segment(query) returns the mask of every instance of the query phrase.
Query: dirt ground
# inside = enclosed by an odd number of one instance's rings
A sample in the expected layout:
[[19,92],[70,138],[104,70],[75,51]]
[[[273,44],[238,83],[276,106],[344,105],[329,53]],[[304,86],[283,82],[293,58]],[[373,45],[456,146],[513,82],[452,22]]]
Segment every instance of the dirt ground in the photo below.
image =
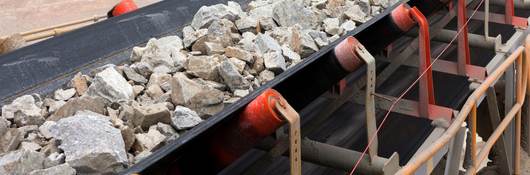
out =
[[[121,0],[0,0],[0,36],[4,36],[36,29],[65,23],[99,15],[104,15],[116,4]],[[138,7],[143,7],[161,0],[134,0]]]

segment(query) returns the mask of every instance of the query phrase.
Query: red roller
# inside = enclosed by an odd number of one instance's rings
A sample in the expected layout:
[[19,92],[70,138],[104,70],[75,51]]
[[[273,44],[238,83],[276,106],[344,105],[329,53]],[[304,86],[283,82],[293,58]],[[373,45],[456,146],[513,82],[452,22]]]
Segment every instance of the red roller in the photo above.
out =
[[124,14],[138,9],[137,5],[135,4],[133,0],[123,0],[115,6],[114,7],[111,11],[110,15],[108,16],[111,17],[118,16]]
[[216,162],[221,166],[226,166],[228,165],[254,146],[259,141],[275,132],[284,122],[275,111],[274,106],[278,99],[283,98],[278,92],[272,89],[268,89],[247,105],[247,107],[240,113],[236,122],[232,122],[226,127],[221,128],[212,139],[212,143],[210,147],[210,150],[216,159]]

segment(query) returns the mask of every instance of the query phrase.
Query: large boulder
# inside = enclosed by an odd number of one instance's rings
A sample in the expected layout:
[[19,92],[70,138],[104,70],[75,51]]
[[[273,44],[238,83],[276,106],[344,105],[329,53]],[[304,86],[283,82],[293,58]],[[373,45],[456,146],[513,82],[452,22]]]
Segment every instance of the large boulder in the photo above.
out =
[[8,105],[4,105],[2,108],[2,116],[7,119],[12,119],[17,126],[35,125],[39,125],[44,122],[44,118],[42,114],[42,110],[40,107],[42,104],[37,103],[33,96],[29,95],[25,95],[15,99],[12,103]]
[[127,162],[127,156],[124,142],[122,138],[120,130],[113,127],[110,119],[105,116],[90,112],[82,112],[74,116],[61,119],[55,125],[51,126],[50,130],[56,139],[60,141],[59,148],[63,150],[66,157],[65,161],[76,170],[79,174],[101,174],[116,173],[123,169]]

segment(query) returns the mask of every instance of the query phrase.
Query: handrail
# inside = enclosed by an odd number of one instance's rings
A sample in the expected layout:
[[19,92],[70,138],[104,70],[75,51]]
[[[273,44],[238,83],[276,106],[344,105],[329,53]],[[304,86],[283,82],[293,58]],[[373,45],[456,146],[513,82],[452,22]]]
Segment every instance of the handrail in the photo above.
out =
[[[515,105],[508,111],[510,111],[489,138],[477,157],[475,153],[471,155],[473,161],[472,165],[468,170],[467,174],[474,174],[480,164],[487,156],[491,148],[514,117],[516,118],[516,144],[518,143],[515,150],[516,156],[516,160],[514,164],[516,175],[520,170],[520,161],[519,157],[520,151],[521,110],[521,107],[524,102],[524,97],[526,93],[526,89],[529,87],[528,83],[530,83],[528,73],[529,66],[528,61],[530,57],[530,36],[527,36],[525,44],[525,48],[521,46],[516,49],[490,76],[489,75],[470,96],[460,111],[444,134],[429,147],[425,150],[417,155],[398,171],[396,174],[413,174],[419,167],[430,159],[448,143],[456,134],[471,112],[474,111],[471,116],[472,136],[476,136],[476,112],[477,102],[486,92],[489,87],[495,83],[498,78],[517,60],[517,83],[516,87],[517,99]],[[476,152],[476,143],[473,142],[471,148],[472,152]],[[527,53],[523,59],[523,52]]]

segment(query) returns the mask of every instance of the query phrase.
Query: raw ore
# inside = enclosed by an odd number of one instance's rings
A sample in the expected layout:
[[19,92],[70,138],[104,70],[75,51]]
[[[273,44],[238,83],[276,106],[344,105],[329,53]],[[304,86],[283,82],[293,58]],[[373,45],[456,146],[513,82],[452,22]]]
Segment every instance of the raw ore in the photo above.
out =
[[0,174],[35,174],[116,173],[140,161],[164,145],[221,111],[227,106],[244,97],[312,54],[352,30],[386,8],[390,3],[385,0],[304,0],[257,0],[249,3],[245,11],[235,2],[201,7],[193,18],[190,25],[183,27],[182,35],[150,39],[145,46],[133,47],[129,64],[117,65],[105,65],[86,74],[78,73],[67,84],[48,95],[29,94],[22,96],[3,106],[0,118],[0,154]]

